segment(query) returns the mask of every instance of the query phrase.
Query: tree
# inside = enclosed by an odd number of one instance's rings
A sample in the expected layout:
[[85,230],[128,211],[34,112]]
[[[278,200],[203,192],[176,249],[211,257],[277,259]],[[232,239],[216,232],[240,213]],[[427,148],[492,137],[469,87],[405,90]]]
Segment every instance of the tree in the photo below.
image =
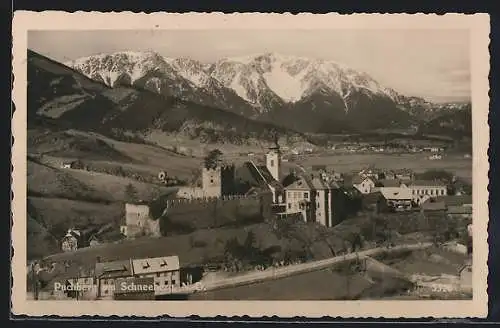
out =
[[130,183],[125,187],[125,195],[126,201],[131,202],[136,202],[138,199],[138,192],[136,188]]
[[221,161],[222,153],[219,149],[213,149],[205,156],[204,160],[204,164],[205,168],[209,169],[213,169],[217,168]]

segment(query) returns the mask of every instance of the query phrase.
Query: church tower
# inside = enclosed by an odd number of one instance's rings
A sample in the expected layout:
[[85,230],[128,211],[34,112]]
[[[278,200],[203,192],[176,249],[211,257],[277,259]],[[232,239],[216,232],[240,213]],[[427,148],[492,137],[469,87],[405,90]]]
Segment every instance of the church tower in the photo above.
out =
[[269,171],[275,180],[280,181],[281,156],[280,148],[277,139],[275,139],[274,145],[269,148],[269,150],[266,155],[266,166]]

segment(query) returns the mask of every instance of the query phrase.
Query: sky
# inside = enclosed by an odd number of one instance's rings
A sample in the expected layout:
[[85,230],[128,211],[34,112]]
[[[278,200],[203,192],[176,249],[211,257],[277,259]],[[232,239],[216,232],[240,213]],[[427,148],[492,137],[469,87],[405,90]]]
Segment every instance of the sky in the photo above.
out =
[[205,62],[213,62],[220,58],[270,52],[337,61],[357,70],[367,73],[380,83],[408,96],[418,96],[434,102],[461,101],[470,101],[470,51],[468,30],[433,29],[419,30],[338,30],[206,30],[147,30],[55,31],[30,31],[28,35],[28,48],[61,62],[95,54],[128,50],[139,51],[155,51],[166,57],[188,57]]

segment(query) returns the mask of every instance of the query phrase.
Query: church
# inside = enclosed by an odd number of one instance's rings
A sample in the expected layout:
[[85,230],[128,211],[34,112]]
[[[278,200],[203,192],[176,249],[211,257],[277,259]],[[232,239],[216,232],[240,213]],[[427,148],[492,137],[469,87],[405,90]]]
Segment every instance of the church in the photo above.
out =
[[182,198],[194,199],[201,198],[219,198],[225,196],[259,194],[264,192],[268,192],[272,193],[273,203],[277,204],[283,203],[284,195],[284,188],[280,181],[283,178],[281,170],[281,156],[280,147],[276,141],[269,149],[265,156],[265,164],[258,163],[254,161],[247,161],[237,167],[233,164],[221,164],[214,168],[208,168],[203,166],[201,170],[201,187],[192,186],[178,188],[177,197]]
[[343,220],[347,214],[345,210],[350,207],[351,198],[345,190],[336,183],[327,179],[323,176],[303,172],[299,174],[292,173],[284,174],[282,167],[282,153],[279,145],[276,140],[265,154],[264,161],[258,162],[250,160],[243,163],[237,167],[233,164],[223,164],[209,169],[202,167],[201,187],[181,187],[176,197],[193,199],[198,198],[218,198],[237,195],[244,196],[268,194],[272,194],[272,211],[280,217],[285,218],[289,216],[299,216],[306,222],[316,222],[325,226],[334,226]]

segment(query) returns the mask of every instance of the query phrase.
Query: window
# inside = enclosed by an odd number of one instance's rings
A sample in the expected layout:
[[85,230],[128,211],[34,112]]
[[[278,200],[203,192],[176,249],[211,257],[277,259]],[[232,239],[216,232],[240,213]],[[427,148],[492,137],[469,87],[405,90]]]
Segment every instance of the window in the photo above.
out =
[[288,209],[291,209],[291,203],[288,203]]
[[441,190],[441,195],[444,195],[445,194],[445,190],[443,190],[445,189]]
[[171,284],[174,285],[176,284],[176,280],[172,280]]
[[157,272],[156,276],[159,277],[161,276],[160,272]]
[[304,198],[307,199],[309,198],[309,193],[307,192],[304,193]]
[[160,283],[158,282],[155,283],[156,286],[160,286]]
[[274,166],[274,160],[271,160],[270,162],[270,166]]
[[319,196],[320,192],[318,191],[316,191],[316,196]]
[[164,282],[164,285],[168,285],[169,283],[168,279],[167,281],[166,279]]
[[434,195],[434,190],[430,190],[430,195]]
[[210,179],[210,183],[214,183],[214,180],[212,179]]
[[291,198],[292,198],[292,193],[290,192],[288,192],[288,197]]
[[106,290],[108,289],[104,290],[104,294],[108,294],[108,290]]

